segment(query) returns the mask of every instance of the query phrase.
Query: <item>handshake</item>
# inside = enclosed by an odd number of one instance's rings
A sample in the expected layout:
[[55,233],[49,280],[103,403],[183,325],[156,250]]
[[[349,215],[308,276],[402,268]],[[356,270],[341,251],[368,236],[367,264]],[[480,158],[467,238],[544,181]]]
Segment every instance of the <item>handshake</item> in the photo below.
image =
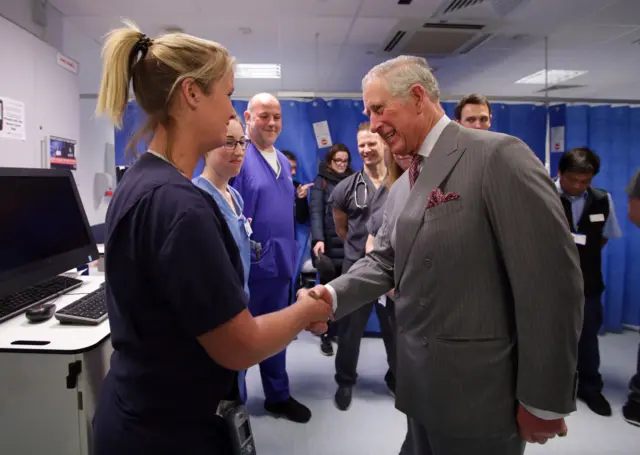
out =
[[316,335],[324,334],[329,328],[327,324],[329,320],[334,320],[332,295],[326,287],[319,285],[311,289],[300,289],[297,293],[297,298],[296,305],[300,305],[305,310],[304,313],[308,322],[306,329]]

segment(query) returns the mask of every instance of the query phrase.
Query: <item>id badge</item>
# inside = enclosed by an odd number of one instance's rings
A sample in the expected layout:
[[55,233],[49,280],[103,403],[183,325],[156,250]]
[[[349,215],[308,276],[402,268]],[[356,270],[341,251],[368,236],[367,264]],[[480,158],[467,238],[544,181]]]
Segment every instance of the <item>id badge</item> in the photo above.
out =
[[244,228],[246,232],[248,237],[250,237],[252,234],[252,229],[248,220],[245,220],[244,223]]

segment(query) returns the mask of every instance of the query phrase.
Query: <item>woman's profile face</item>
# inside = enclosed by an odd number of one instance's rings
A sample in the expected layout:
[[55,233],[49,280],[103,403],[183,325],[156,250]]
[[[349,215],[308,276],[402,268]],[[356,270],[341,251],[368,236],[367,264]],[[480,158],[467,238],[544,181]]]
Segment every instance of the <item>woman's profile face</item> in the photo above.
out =
[[197,114],[195,121],[198,125],[198,133],[201,137],[206,138],[207,151],[224,145],[227,132],[227,126],[235,113],[230,98],[234,89],[234,73],[231,71],[217,82],[213,83],[208,95],[201,93],[199,95]]
[[335,172],[340,174],[345,172],[348,166],[349,162],[349,153],[342,151],[337,151],[333,156],[330,167]]
[[240,171],[245,155],[246,147],[244,132],[241,123],[236,119],[232,119],[227,126],[225,141],[224,145],[213,150],[207,155],[206,162],[207,167],[223,178],[230,179],[238,175]]

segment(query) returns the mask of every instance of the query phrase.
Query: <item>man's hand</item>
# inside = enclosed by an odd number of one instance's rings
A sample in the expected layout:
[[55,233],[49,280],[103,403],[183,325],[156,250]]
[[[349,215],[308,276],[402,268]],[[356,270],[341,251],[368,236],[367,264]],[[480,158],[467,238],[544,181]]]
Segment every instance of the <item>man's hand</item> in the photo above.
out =
[[[329,320],[334,320],[333,309],[333,304],[331,294],[323,285],[318,285],[311,289],[300,289],[297,293],[298,300],[307,297],[311,297],[315,299],[323,301],[330,308],[330,313]],[[327,322],[321,321],[323,322],[313,322],[305,329],[316,335],[324,334],[328,329]]]
[[546,420],[538,418],[525,409],[521,404],[517,412],[517,421],[519,428],[520,438],[527,442],[543,444],[556,436],[564,437],[567,433],[567,427],[564,419]]
[[297,196],[298,199],[302,199],[307,197],[310,186],[314,186],[314,183],[307,183],[309,184],[299,185],[296,190]]

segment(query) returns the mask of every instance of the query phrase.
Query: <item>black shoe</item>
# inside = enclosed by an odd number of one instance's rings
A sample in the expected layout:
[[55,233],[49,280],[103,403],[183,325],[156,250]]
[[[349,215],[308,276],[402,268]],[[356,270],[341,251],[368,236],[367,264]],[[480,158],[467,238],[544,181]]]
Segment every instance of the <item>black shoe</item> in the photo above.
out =
[[336,406],[339,410],[344,411],[348,410],[350,408],[352,400],[352,387],[346,386],[339,386],[339,387],[335,395],[334,400]]
[[636,426],[640,427],[640,403],[636,402],[637,401],[628,400],[626,404],[624,405],[622,410],[624,419],[629,423]]
[[605,397],[601,393],[591,394],[582,394],[578,393],[578,398],[584,402],[589,408],[591,410],[598,415],[607,417],[612,415],[612,411],[611,406]]
[[264,406],[267,411],[278,417],[283,417],[293,422],[300,423],[307,423],[311,417],[311,412],[308,408],[291,397],[287,400],[282,402],[272,403],[265,401]]
[[329,337],[323,337],[321,338],[321,342],[320,349],[322,354],[326,356],[332,356],[334,355],[334,351],[332,343]]

